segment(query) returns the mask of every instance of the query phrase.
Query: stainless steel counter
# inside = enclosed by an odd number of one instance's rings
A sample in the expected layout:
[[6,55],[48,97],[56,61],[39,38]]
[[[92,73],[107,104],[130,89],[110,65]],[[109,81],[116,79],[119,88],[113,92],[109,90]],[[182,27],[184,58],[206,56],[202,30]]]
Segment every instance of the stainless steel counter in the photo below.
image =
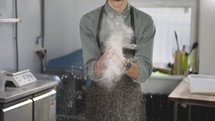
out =
[[60,78],[58,76],[44,75],[38,74],[34,74],[38,80],[35,82],[28,85],[26,85],[22,87],[7,87],[6,86],[5,91],[0,91],[0,103],[6,103],[19,99],[23,97],[29,96],[42,91],[48,89],[56,87],[59,82],[60,82]]

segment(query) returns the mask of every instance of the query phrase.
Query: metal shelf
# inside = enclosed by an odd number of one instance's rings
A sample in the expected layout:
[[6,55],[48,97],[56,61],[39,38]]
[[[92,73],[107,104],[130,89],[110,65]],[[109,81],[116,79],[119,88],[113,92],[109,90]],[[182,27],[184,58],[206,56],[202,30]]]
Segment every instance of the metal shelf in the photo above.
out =
[[19,18],[7,18],[1,19],[0,17],[0,23],[16,23],[21,21],[21,19]]

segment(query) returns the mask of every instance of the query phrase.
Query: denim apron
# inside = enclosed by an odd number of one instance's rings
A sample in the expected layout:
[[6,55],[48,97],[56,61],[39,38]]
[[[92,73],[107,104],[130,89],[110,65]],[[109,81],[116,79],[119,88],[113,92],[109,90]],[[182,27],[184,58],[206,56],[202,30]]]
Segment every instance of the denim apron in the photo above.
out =
[[[86,112],[86,120],[89,121],[146,121],[146,113],[144,97],[142,92],[141,91],[140,85],[139,83],[135,83],[131,78],[126,75],[123,75],[120,80],[113,82],[115,83],[113,87],[112,88],[108,90],[96,82],[92,82],[89,92],[87,95],[86,102],[87,109]],[[99,44],[99,42],[99,36],[101,28],[101,23],[104,10],[104,5],[101,9],[100,13],[98,26],[97,31],[97,40]],[[134,57],[135,53],[135,51],[129,50],[123,50],[124,54],[128,57]],[[131,25],[133,30],[135,30],[134,25],[133,8],[131,5]],[[132,43],[136,43],[136,39],[134,37],[131,42]]]

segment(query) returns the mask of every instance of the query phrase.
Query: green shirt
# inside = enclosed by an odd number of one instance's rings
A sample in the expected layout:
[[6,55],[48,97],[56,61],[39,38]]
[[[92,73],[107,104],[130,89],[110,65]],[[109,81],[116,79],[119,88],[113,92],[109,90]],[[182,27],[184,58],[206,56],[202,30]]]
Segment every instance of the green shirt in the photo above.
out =
[[[113,19],[116,19],[118,15],[119,17],[120,15],[124,22],[123,24],[128,25],[126,26],[131,27],[131,24],[130,5],[121,13],[116,13],[106,2],[104,11],[102,24],[100,37],[99,42],[101,49],[99,47],[96,38],[97,33],[97,29],[101,7],[98,8],[86,14],[81,18],[80,23],[80,35],[82,44],[83,54],[84,63],[87,74],[89,76],[90,80],[96,81],[98,79],[96,79],[93,71],[93,67],[96,62],[102,55],[105,49],[105,43],[113,29],[113,28],[109,26],[106,22],[106,19],[112,20],[112,18],[115,24],[119,24]],[[153,44],[155,33],[155,27],[152,18],[147,14],[141,11],[134,8],[134,14],[135,32],[136,42],[137,46],[133,61],[134,62],[139,65],[140,71],[140,75],[137,79],[133,81],[137,82],[143,82],[150,77],[150,76],[152,72],[152,60],[153,48]]]

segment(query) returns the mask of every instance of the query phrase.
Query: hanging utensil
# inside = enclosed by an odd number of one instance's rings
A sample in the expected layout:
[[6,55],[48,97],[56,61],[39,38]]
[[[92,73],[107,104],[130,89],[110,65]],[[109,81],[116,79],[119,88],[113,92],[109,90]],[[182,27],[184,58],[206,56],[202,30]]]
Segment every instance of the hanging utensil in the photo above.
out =
[[176,31],[174,31],[176,40],[177,48],[178,52],[180,50],[179,47],[178,37]]
[[192,46],[192,47],[189,54],[190,55],[192,51],[198,47],[198,42],[195,42]]

